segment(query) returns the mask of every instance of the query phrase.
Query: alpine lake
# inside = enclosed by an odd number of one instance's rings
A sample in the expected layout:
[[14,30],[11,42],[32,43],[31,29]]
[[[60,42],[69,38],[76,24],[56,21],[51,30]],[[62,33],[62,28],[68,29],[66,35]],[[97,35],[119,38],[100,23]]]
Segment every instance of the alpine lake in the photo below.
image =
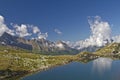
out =
[[68,64],[61,66],[60,66],[46,70],[41,72],[35,73],[31,75],[27,76],[21,79],[24,80],[120,80],[120,60],[113,60],[110,58],[103,58],[101,57],[99,58],[86,63],[78,62],[72,62]]

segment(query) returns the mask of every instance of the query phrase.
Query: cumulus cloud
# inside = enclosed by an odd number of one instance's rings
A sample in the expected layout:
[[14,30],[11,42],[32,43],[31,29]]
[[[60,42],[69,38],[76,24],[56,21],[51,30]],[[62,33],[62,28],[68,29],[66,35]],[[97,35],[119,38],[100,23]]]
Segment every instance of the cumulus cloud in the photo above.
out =
[[4,17],[0,15],[0,35],[1,37],[3,33],[6,32],[12,35],[14,35],[14,30],[9,29],[5,23],[4,22]]
[[33,33],[35,34],[40,32],[40,29],[36,26],[34,27],[33,28]]
[[16,24],[17,25],[14,25],[16,35],[18,35],[20,37],[30,36],[31,34],[32,33],[28,33],[28,26],[24,24],[21,24],[20,26]]
[[54,29],[55,32],[60,35],[61,34],[63,33],[59,30],[57,29]]
[[[31,39],[43,39],[41,38],[46,39],[48,37],[48,33],[46,32],[47,33],[42,33],[38,27],[33,25],[29,25],[23,24],[19,25],[15,24],[14,26],[16,35],[20,37],[32,36],[31,37]],[[33,36],[34,34],[34,38]]]
[[116,35],[118,36],[113,36],[112,39],[114,42],[120,43],[120,35]]
[[0,23],[4,23],[4,17],[0,15]]
[[24,37],[29,36],[32,38],[30,39],[43,39],[41,38],[46,39],[48,37],[48,33],[46,32],[47,33],[42,33],[39,28],[40,27],[32,25],[26,24],[22,24],[20,25],[11,23],[13,24],[11,24],[15,29],[15,34],[20,37]]
[[88,42],[95,43],[91,45],[95,45],[102,46],[105,44],[105,40],[110,40],[111,36],[111,29],[109,23],[101,20],[101,17],[97,16],[95,17],[94,18],[93,22],[90,18],[89,21],[88,19],[90,27],[92,35],[91,33],[91,35],[89,39],[87,39]]
[[46,39],[48,37],[48,33],[46,32],[47,33],[42,33],[38,27],[39,26],[29,25],[29,30],[31,27],[32,31],[32,35],[38,35],[36,37],[32,37],[32,39]]
[[38,39],[46,39],[48,37],[48,33],[47,32],[45,33],[39,33],[38,35]]
[[[39,28],[40,27],[32,25],[26,24],[19,24],[21,25],[11,23],[11,25],[13,28],[14,29],[9,29],[5,23],[4,22],[4,17],[0,15],[0,35],[1,37],[3,33],[6,32],[12,35],[19,36],[19,37],[23,37],[30,36],[31,38],[38,39],[43,39],[41,38],[46,39],[48,37],[48,33],[46,32],[47,33],[42,33]],[[34,35],[35,37],[32,36]],[[36,35],[37,36],[35,36],[35,35]]]
[[91,46],[100,46],[98,47],[103,46],[106,44],[106,43],[111,41],[111,30],[110,26],[108,22],[104,21],[101,20],[101,17],[97,16],[93,17],[89,17],[88,22],[90,26],[91,32],[91,33],[90,37],[84,40],[78,41],[73,43],[72,47],[79,49],[80,49]]

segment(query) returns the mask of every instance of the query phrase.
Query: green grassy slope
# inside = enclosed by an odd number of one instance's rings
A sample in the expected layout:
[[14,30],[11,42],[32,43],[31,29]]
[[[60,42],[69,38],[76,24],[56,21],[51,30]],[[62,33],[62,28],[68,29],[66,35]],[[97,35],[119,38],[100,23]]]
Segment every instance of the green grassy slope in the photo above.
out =
[[20,77],[22,75],[36,71],[41,70],[47,69],[53,66],[62,65],[60,64],[65,64],[74,60],[75,60],[74,56],[67,55],[55,56],[46,55],[34,54],[29,52],[25,50],[19,49],[13,49],[10,47],[8,47],[0,46],[0,80],[3,79],[10,79],[12,80],[13,78]]
[[113,43],[109,44],[106,46],[100,49],[93,53],[96,54],[97,54],[101,56],[109,56],[118,55],[120,52],[120,43]]

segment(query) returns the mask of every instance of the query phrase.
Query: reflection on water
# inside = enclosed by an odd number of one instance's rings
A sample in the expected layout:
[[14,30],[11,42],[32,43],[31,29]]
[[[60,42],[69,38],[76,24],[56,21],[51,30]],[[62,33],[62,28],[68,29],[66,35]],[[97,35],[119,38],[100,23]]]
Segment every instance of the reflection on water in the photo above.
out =
[[21,80],[120,80],[120,60],[116,60],[112,61],[114,60],[107,58],[99,58],[86,64],[84,64],[77,62],[73,62],[69,64],[61,66],[54,68],[41,72],[34,74],[30,76],[25,77]]
[[97,72],[96,71],[100,74],[102,74],[100,75],[104,74],[104,72],[111,69],[112,62],[113,60],[109,58],[99,58],[93,61],[93,72]]

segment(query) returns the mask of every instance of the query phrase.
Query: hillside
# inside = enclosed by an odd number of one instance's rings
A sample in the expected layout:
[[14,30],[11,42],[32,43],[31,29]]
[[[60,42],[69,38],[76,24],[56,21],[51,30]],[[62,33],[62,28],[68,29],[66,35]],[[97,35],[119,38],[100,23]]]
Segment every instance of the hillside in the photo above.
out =
[[112,43],[105,46],[106,47],[101,48],[94,52],[82,52],[76,55],[80,60],[78,61],[84,62],[85,62],[85,63],[98,58],[101,57],[108,57],[114,59],[120,59],[120,43]]
[[118,55],[119,57],[120,53],[120,43],[113,43],[109,44],[102,48],[97,50],[97,51],[93,53],[96,54],[97,54],[101,56],[113,56]]
[[50,56],[51,55],[47,56],[45,55],[35,54],[31,53],[25,50],[20,49],[22,50],[20,50],[14,49],[10,47],[8,47],[0,46],[0,80],[3,80],[1,79],[6,80],[6,79],[13,80],[19,78],[21,76],[23,76],[27,74],[35,71],[47,69],[54,66],[65,64],[70,62],[76,59],[76,57],[68,55]]

